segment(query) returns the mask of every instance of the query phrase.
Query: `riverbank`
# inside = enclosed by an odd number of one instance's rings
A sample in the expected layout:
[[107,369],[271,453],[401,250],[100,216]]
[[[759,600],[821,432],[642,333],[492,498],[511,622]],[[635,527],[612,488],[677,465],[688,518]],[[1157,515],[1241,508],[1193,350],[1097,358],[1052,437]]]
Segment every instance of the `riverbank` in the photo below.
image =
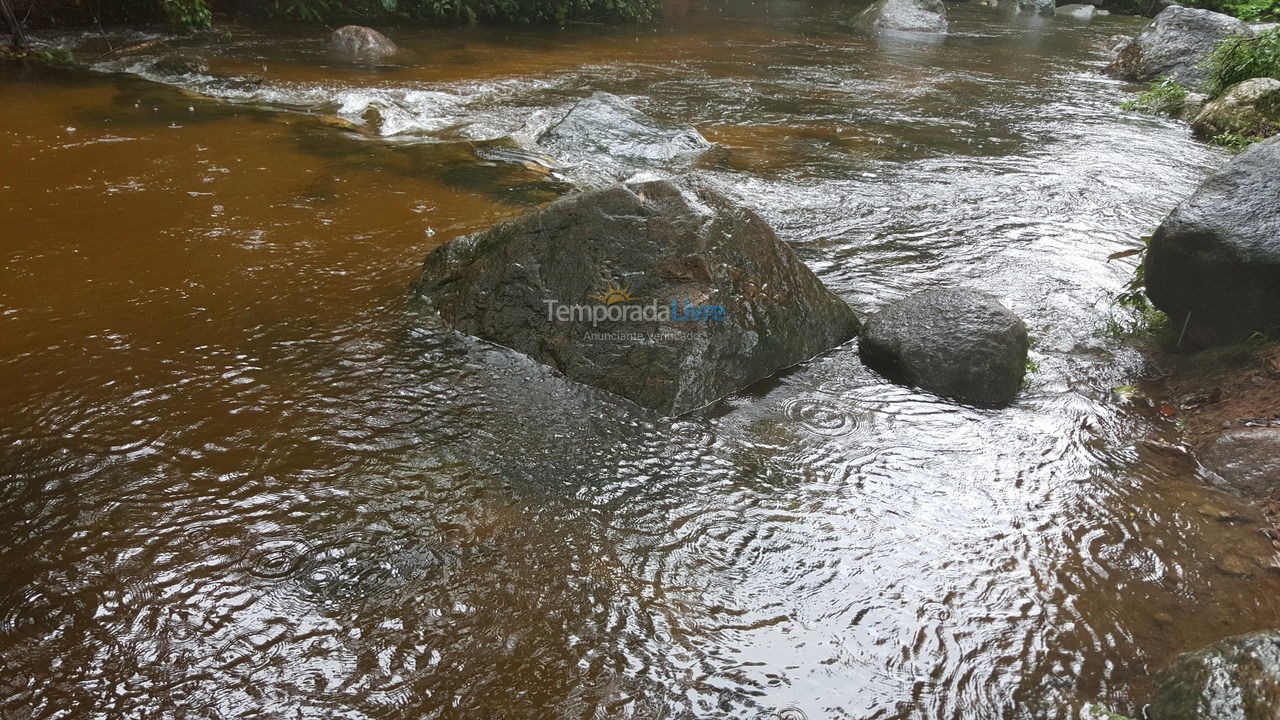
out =
[[[1271,341],[1236,345],[1189,354],[1158,350],[1150,350],[1152,369],[1142,384],[1143,391],[1155,407],[1176,424],[1182,441],[1197,457],[1205,454],[1214,459],[1213,445],[1228,431],[1256,428],[1280,428],[1280,342]],[[1275,531],[1280,532],[1280,485],[1268,493],[1235,490],[1256,505]],[[1232,476],[1214,478],[1226,492],[1231,492]]]

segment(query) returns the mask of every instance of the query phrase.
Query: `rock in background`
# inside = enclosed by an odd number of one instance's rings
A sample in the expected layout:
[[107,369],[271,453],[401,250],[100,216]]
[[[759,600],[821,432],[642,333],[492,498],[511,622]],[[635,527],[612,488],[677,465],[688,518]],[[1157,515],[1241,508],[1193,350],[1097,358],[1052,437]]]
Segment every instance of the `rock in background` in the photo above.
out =
[[874,33],[889,32],[944,33],[948,30],[945,8],[942,0],[878,0],[859,14],[853,22],[856,26]]
[[334,30],[329,40],[329,53],[337,60],[353,63],[378,63],[399,51],[396,44],[384,35],[370,28],[356,25],[347,25]]
[[1219,42],[1234,35],[1248,36],[1252,32],[1246,23],[1230,16],[1205,10],[1171,6],[1161,12],[1134,40],[1123,47],[1108,69],[1111,74],[1122,79],[1147,82],[1166,76],[1190,90],[1202,90],[1207,80],[1207,70],[1202,66]]

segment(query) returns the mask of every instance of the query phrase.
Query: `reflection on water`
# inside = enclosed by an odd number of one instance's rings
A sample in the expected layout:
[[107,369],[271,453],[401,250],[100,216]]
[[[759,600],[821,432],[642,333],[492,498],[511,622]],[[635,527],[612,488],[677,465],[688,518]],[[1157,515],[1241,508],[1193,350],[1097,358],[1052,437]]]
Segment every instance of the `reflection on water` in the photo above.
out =
[[[0,554],[0,709],[16,717],[688,717],[931,718],[1054,717],[1095,698],[1136,714],[1150,669],[1191,646],[1277,622],[1277,577],[1230,578],[1213,569],[1215,557],[1266,551],[1254,526],[1216,523],[1194,510],[1211,497],[1184,459],[1139,442],[1170,430],[1110,394],[1140,370],[1138,357],[1095,332],[1130,268],[1105,257],[1131,245],[1223,158],[1190,140],[1182,126],[1117,111],[1123,88],[1102,76],[1104,38],[1138,21],[1027,24],[958,5],[945,43],[883,44],[848,33],[839,11],[782,2],[745,11],[696,12],[669,28],[400,31],[409,61],[375,71],[330,66],[312,29],[172,38],[141,53],[111,53],[131,38],[82,38],[82,57],[102,54],[97,75],[3,70],[0,197],[6,277],[0,288]],[[846,346],[688,417],[667,421],[570,383],[514,354],[445,332],[408,304],[407,287],[430,248],[569,191],[528,154],[537,127],[596,89],[630,97],[650,115],[696,127],[724,148],[700,167],[714,184],[762,211],[829,285],[862,311],[935,283],[970,283],[993,291],[1029,321],[1041,370],[1008,411],[973,410],[883,382]],[[199,55],[209,74],[160,77],[148,69],[159,54]]]

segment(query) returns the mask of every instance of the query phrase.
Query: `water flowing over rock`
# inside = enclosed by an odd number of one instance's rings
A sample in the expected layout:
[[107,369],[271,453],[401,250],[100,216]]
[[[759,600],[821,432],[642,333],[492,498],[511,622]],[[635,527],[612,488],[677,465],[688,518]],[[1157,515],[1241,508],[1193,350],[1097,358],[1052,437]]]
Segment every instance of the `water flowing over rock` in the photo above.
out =
[[150,68],[153,72],[165,75],[204,74],[210,72],[207,64],[198,58],[182,56],[172,56],[161,58],[152,63]]
[[582,383],[597,387],[668,415],[685,413],[852,338],[860,323],[847,304],[825,287],[759,215],[692,179],[622,184],[567,197],[531,214],[447,243],[429,254],[416,289],[451,328],[516,349]]
[[1131,81],[1152,81],[1166,76],[1191,90],[1201,90],[1207,81],[1207,71],[1202,65],[1219,42],[1233,35],[1248,35],[1252,33],[1246,23],[1233,17],[1207,10],[1170,6],[1161,12],[1134,40],[1123,48],[1107,70],[1114,76]]
[[1255,137],[1266,137],[1280,131],[1280,80],[1269,78],[1253,78],[1238,83],[1227,89],[1222,95],[1205,105],[1191,122],[1193,130],[1202,137],[1212,137],[1226,132]]
[[992,296],[972,289],[930,289],[887,306],[867,322],[860,344],[860,352],[866,364],[893,380],[980,406],[1002,406],[1012,401],[1021,388],[1025,372],[1029,342],[1026,328],[1022,321]]
[[368,27],[353,25],[347,25],[334,30],[330,37],[329,48],[330,54],[337,59],[347,62],[358,63],[375,63],[387,58],[398,51],[396,44],[384,35]]
[[1242,341],[1254,333],[1268,333],[1280,326],[1280,136],[1258,143],[1231,160],[1226,166],[1208,177],[1192,196],[1177,207],[1154,232],[1145,262],[1145,286],[1150,300],[1168,316],[1188,346],[1201,346]]
[[1159,720],[1272,720],[1280,714],[1280,631],[1266,630],[1227,638],[1198,651],[1180,655],[1155,677],[1150,716]]
[[873,32],[905,32],[946,33],[948,25],[943,0],[877,0],[873,4],[858,14],[854,21],[855,26]]
[[558,121],[539,134],[536,142],[539,147],[567,166],[578,166],[576,176],[591,184],[601,185],[626,179],[637,171],[666,168],[688,163],[696,159],[713,146],[693,127],[667,125],[649,117],[618,96],[603,92],[597,92],[578,102]]

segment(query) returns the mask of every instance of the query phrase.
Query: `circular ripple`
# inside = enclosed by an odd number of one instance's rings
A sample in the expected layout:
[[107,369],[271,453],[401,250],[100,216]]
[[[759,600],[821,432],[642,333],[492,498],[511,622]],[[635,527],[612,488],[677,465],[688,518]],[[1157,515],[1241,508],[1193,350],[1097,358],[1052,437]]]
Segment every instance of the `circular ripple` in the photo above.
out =
[[784,414],[788,420],[802,426],[810,432],[829,437],[837,437],[847,435],[859,429],[860,425],[858,418],[846,409],[835,403],[820,398],[800,398],[788,402],[784,410]]
[[921,618],[937,622],[942,622],[948,620],[951,614],[949,609],[940,602],[934,601],[928,601],[923,603],[918,614]]
[[17,635],[40,634],[70,623],[86,611],[85,602],[74,596],[62,595],[35,590],[13,599],[11,605],[0,612],[0,637]]
[[295,575],[307,558],[307,546],[301,542],[289,540],[267,541],[255,548],[249,555],[247,572],[253,576],[265,579],[279,579]]

